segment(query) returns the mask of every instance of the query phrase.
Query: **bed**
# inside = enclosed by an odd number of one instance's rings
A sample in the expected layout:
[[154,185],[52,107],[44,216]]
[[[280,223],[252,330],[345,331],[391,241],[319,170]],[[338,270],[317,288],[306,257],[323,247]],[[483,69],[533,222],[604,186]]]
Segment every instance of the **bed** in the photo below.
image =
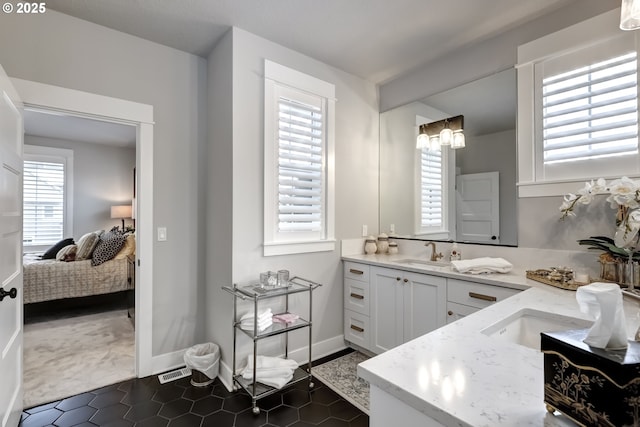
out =
[[74,298],[112,293],[133,289],[133,282],[130,275],[129,262],[128,258],[114,259],[93,267],[90,259],[80,261],[66,262],[53,259],[41,260],[35,254],[25,254],[23,261],[23,292],[25,304],[62,299]]

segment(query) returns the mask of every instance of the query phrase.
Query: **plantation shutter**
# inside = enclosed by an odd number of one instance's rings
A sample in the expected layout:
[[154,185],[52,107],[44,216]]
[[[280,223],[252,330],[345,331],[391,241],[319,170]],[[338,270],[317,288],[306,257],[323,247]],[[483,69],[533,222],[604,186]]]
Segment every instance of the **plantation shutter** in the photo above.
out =
[[278,103],[278,187],[278,232],[291,233],[322,233],[324,220],[323,169],[323,147],[325,123],[325,115],[323,111],[323,99],[317,96],[315,104],[280,96]]
[[24,161],[23,208],[23,241],[25,245],[50,245],[62,239],[64,230],[65,176],[65,163],[50,161],[45,162],[35,161]]
[[560,162],[629,155],[638,152],[637,66],[636,51],[613,57],[557,74],[544,76],[542,82],[542,104],[543,160],[545,164]]
[[421,186],[420,190],[421,208],[420,212],[421,216],[420,223],[421,229],[443,228],[443,184],[442,151],[430,151],[426,148],[421,150]]

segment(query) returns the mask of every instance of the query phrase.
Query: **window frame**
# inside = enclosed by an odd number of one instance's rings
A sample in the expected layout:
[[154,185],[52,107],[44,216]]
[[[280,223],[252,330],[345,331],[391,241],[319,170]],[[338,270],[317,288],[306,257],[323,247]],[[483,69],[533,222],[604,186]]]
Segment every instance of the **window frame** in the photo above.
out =
[[[537,84],[536,65],[548,59],[606,43],[613,43],[624,38],[631,38],[637,53],[640,37],[636,32],[620,32],[619,27],[619,10],[613,10],[518,47],[517,81],[518,113],[517,123],[518,163],[518,197],[537,197],[562,195],[575,190],[576,184],[587,180],[582,176],[566,177],[559,179],[546,178],[540,174],[542,143],[540,116],[537,112],[536,100],[540,95],[541,87]],[[598,174],[596,169],[592,178],[619,178],[620,176],[611,176],[604,174]],[[634,173],[628,173],[630,177],[638,176]]]
[[[334,176],[335,118],[335,85],[290,68],[265,59],[265,70],[264,79],[265,83],[264,116],[264,229],[263,252],[264,256],[331,251],[335,250],[335,180]],[[278,206],[279,202],[278,177],[279,142],[278,138],[279,88],[312,96],[324,98],[325,110],[325,137],[323,143],[323,195],[324,203],[322,216],[324,220],[321,229],[320,236],[304,236],[293,238],[278,232]]]
[[[24,144],[24,161],[41,162],[59,162],[64,163],[64,193],[63,216],[63,230],[61,239],[73,237],[73,160],[74,154],[73,150],[51,147]],[[39,252],[47,249],[57,242],[52,242],[48,244],[32,245],[25,243],[23,235],[23,248],[25,252]],[[23,190],[23,202],[22,206],[24,211],[24,187]]]

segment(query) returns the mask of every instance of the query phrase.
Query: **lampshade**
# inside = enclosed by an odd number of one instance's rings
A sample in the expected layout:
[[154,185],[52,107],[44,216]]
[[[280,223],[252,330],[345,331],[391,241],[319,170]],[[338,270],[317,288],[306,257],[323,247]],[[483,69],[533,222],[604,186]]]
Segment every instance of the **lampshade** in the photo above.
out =
[[425,134],[419,134],[417,138],[416,149],[428,148],[429,144],[429,136]]
[[132,206],[130,205],[117,205],[115,206],[111,206],[111,218],[114,219],[118,219],[131,218],[132,216]]
[[[451,146],[452,148],[463,148],[465,144],[463,132],[464,122],[463,115],[452,117],[434,122],[420,125],[416,145],[417,149],[427,148],[431,151],[439,151],[442,146]],[[425,145],[426,138],[428,138],[428,145]],[[459,135],[456,142],[456,135]]]
[[634,30],[640,28],[640,0],[622,0],[621,10],[620,27],[623,30]]
[[453,137],[453,132],[450,128],[446,127],[441,130],[439,138],[440,140],[440,145],[444,146],[451,145],[451,144]]
[[453,139],[451,144],[451,148],[453,149],[464,148],[465,146],[465,137],[463,132],[461,131],[455,131],[453,135]]
[[430,151],[440,151],[441,149],[440,136],[436,135],[429,138],[429,147],[428,147]]

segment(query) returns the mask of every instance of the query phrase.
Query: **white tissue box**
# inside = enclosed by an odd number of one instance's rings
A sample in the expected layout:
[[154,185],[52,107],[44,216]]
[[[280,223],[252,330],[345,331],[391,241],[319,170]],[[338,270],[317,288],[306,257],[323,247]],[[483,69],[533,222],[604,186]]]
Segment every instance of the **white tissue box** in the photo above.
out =
[[640,350],[640,343],[629,340],[627,350],[608,350],[593,348],[583,342],[588,333],[588,329],[541,333],[541,348],[544,355],[544,401],[549,412],[559,411],[580,425],[596,426],[640,426]]

